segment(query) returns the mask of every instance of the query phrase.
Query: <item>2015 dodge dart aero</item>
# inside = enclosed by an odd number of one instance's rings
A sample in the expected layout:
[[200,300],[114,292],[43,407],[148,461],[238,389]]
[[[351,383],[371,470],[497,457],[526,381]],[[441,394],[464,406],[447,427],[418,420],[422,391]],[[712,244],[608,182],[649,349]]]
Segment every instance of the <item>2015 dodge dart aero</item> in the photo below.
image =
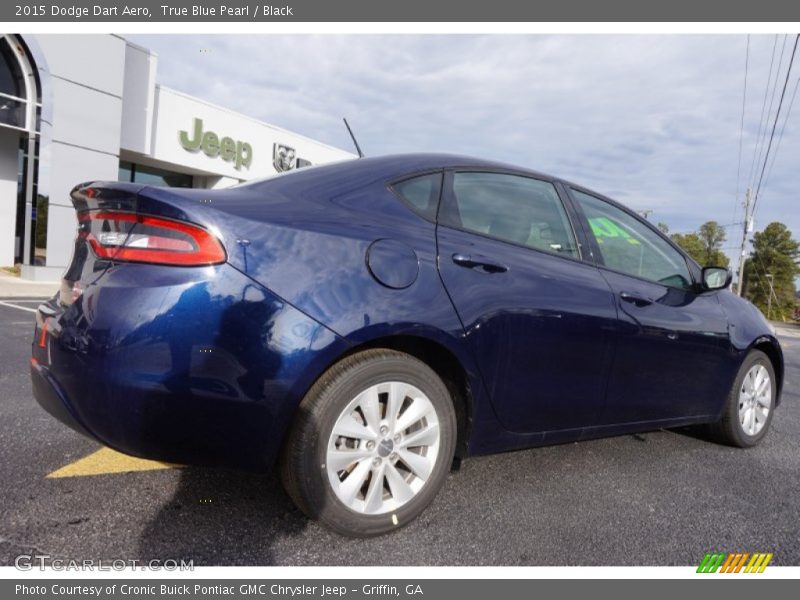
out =
[[428,505],[439,490],[455,458],[667,427],[702,423],[714,439],[740,448],[755,445],[765,436],[779,401],[784,371],[781,349],[773,330],[757,309],[727,290],[731,276],[725,268],[702,268],[645,220],[609,198],[565,181],[519,168],[460,156],[416,154],[362,159],[306,169],[221,190],[175,189],[97,182],[79,185],[71,192],[79,223],[74,255],[57,296],[39,307],[31,364],[34,395],[48,412],[73,428],[120,452],[178,463],[231,465],[264,470],[278,463],[287,492],[302,510],[340,533],[357,536],[377,535],[408,523]]

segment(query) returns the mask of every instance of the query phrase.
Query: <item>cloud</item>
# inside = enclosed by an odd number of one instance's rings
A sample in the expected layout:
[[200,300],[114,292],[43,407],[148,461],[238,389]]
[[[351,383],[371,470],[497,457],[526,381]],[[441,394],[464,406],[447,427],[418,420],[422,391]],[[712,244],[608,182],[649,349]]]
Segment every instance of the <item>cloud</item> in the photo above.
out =
[[[735,200],[746,36],[474,35],[336,35],[136,36],[130,39],[159,52],[158,82],[342,148],[352,147],[340,119],[347,115],[366,154],[425,151],[464,153],[512,163],[561,176],[607,194],[637,209],[652,209],[651,220],[667,222],[674,231],[690,231],[711,218],[727,225],[742,218],[741,202],[756,143],[774,36],[752,36],[739,201]],[[796,113],[786,128],[767,188],[762,189],[756,225],[759,229],[772,220],[783,220],[800,238],[800,212],[797,208],[800,138]],[[728,246],[738,245],[741,227],[730,226]],[[783,58],[784,69],[788,61],[789,42]]]

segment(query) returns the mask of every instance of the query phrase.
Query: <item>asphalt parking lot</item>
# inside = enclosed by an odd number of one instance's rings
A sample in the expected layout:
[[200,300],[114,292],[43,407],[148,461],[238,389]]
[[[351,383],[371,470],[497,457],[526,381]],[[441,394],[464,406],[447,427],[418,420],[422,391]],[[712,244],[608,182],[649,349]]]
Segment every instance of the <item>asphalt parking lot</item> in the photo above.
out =
[[192,559],[196,565],[695,565],[707,551],[774,552],[773,564],[800,566],[800,329],[781,329],[787,367],[785,393],[769,434],[760,447],[745,451],[711,444],[685,431],[661,431],[469,459],[448,480],[432,506],[418,520],[402,530],[374,540],[346,540],[305,518],[290,502],[275,476],[196,468],[166,468],[120,473],[132,467],[96,453],[100,446],[61,425],[40,409],[31,396],[28,367],[33,316],[36,301],[0,299],[0,564],[12,564],[16,555],[37,553],[64,559]]

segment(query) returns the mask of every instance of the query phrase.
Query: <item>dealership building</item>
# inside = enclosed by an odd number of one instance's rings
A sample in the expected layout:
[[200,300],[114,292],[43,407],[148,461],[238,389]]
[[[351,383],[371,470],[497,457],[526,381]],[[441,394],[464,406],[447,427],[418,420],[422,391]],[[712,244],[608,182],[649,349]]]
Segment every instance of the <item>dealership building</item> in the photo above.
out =
[[36,280],[58,280],[71,256],[77,221],[68,194],[75,184],[93,180],[119,180],[146,184],[215,189],[305,166],[352,158],[353,154],[157,84],[158,55],[117,35],[2,35],[0,74],[0,267],[21,264],[21,277]]

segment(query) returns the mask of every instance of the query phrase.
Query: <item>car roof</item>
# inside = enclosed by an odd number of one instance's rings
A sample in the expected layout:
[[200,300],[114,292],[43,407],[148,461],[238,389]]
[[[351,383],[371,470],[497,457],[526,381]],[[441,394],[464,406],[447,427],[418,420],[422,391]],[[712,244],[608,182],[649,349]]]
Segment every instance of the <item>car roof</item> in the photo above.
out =
[[[523,172],[532,174],[552,180],[558,178],[523,167],[502,162],[489,160],[466,155],[443,153],[406,153],[357,159],[358,162],[385,170],[395,170],[398,176],[428,169],[457,168],[476,168]],[[351,163],[357,161],[347,161]]]
[[469,168],[505,171],[529,175],[553,181],[560,180],[555,177],[518,166],[463,155],[440,153],[409,153],[350,159],[300,169],[261,179],[252,180],[235,187],[242,189],[255,186],[265,186],[274,190],[282,188],[302,188],[306,184],[318,183],[328,178],[335,181],[341,188],[356,187],[367,180],[381,180],[390,181],[423,172],[451,168]]

